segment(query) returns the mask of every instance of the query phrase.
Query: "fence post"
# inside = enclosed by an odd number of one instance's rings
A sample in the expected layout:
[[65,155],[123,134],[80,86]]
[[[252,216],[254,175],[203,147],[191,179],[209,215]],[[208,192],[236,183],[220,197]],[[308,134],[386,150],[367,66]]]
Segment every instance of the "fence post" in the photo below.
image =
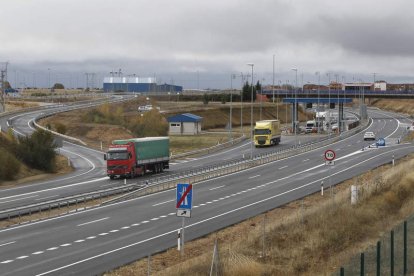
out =
[[361,253],[360,264],[360,275],[363,276],[365,275],[364,260],[364,253]]
[[394,276],[394,230],[391,231],[390,240],[391,244],[390,247],[391,245],[390,260],[390,264],[391,276]]
[[381,247],[381,243],[379,240],[377,243],[377,267],[376,272],[377,276],[381,276],[380,270],[381,268],[380,259],[381,261],[381,252],[380,254]]
[[405,276],[407,273],[407,221],[404,221],[404,256],[403,263],[404,265],[403,272]]

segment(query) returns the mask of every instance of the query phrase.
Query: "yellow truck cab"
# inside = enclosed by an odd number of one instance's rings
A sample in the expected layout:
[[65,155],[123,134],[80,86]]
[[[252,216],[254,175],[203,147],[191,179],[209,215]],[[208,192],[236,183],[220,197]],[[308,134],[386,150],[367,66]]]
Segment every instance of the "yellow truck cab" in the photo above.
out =
[[281,133],[280,124],[279,120],[264,120],[260,121],[257,121],[254,130],[254,143],[256,147],[263,146],[270,146],[279,144],[281,140]]

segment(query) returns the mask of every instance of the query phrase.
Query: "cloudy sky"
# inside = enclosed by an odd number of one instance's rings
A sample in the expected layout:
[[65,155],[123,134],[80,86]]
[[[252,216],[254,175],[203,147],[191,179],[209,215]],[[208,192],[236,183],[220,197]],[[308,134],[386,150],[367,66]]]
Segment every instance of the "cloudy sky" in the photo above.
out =
[[292,68],[297,68],[299,83],[317,83],[316,71],[320,72],[321,83],[328,83],[328,72],[331,80],[336,78],[350,82],[355,80],[373,81],[374,77],[392,82],[414,82],[414,22],[413,18],[414,2],[410,0],[266,0],[211,0],[207,1],[185,0],[2,0],[0,8],[0,62],[9,61],[8,79],[12,84],[32,86],[48,86],[49,74],[52,82],[61,82],[70,87],[85,87],[85,72],[96,73],[96,84],[101,87],[103,77],[112,71],[121,69],[124,75],[133,74],[144,77],[156,76],[159,82],[173,83],[189,88],[229,88],[231,74],[239,75],[233,81],[233,87],[240,86],[242,74],[246,74],[252,70],[246,63],[254,63],[254,78],[265,83],[273,83],[273,55],[275,59],[275,83],[295,82],[296,75]]

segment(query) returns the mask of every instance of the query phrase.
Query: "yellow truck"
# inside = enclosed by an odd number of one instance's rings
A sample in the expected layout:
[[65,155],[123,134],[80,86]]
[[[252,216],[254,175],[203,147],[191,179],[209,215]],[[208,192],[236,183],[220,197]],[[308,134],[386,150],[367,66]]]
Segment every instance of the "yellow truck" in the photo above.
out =
[[260,120],[262,121],[257,121],[254,130],[254,143],[256,147],[263,146],[270,146],[279,144],[281,140],[281,133],[280,124],[279,120]]

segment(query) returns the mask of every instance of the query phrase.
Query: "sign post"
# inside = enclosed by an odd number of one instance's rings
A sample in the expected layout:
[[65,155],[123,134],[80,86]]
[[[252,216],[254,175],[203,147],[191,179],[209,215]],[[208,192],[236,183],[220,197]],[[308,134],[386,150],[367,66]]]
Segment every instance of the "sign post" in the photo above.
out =
[[329,149],[325,151],[324,155],[325,161],[325,165],[328,165],[329,167],[329,183],[331,195],[333,196],[333,193],[331,181],[331,168],[335,163],[334,164],[334,160],[336,157],[336,153],[332,150]]
[[[180,250],[183,257],[184,253],[184,238],[185,218],[187,217],[191,217],[192,201],[192,185],[190,184],[177,184],[176,197],[176,203],[177,215],[178,217],[182,217],[182,224],[181,235],[179,235],[178,240],[178,250]],[[181,249],[180,246],[180,240],[181,242]]]

